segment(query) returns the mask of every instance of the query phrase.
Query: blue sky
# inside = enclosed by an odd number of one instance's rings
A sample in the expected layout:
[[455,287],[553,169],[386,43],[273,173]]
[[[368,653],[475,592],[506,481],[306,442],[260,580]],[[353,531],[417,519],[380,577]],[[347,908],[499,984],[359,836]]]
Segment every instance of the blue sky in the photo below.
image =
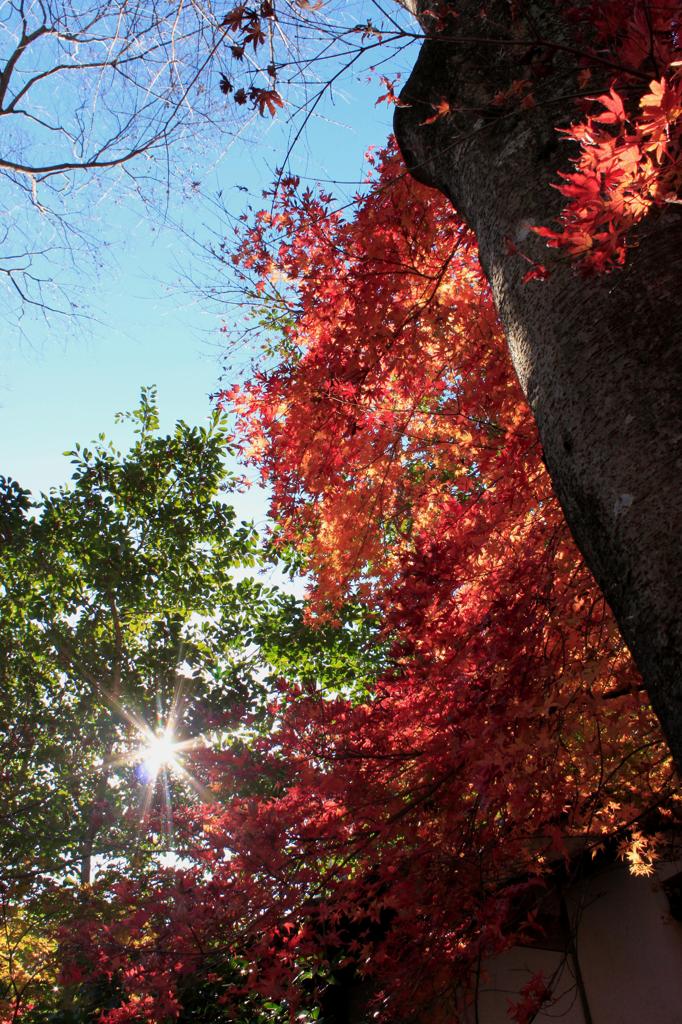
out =
[[[69,474],[68,460],[61,454],[77,441],[86,442],[102,430],[126,444],[125,428],[112,424],[115,412],[134,407],[142,384],[157,384],[164,428],[180,417],[201,423],[210,411],[209,396],[219,383],[221,357],[218,309],[210,310],[181,279],[188,274],[198,280],[204,271],[198,250],[169,222],[181,220],[185,231],[201,239],[217,228],[213,213],[198,197],[176,198],[170,203],[166,225],[146,215],[144,206],[116,203],[98,209],[97,216],[106,220],[107,245],[100,274],[75,275],[76,288],[97,318],[80,326],[68,319],[53,318],[49,325],[30,321],[24,336],[18,328],[8,326],[3,340],[4,360],[0,373],[0,473],[11,476],[36,493],[65,481]],[[373,104],[381,89],[378,81],[368,84],[366,71],[346,82],[336,92],[334,105],[327,102],[293,152],[291,170],[307,177],[359,180],[363,177],[363,155],[369,145],[382,145],[390,129],[391,107]],[[245,199],[237,185],[247,185],[256,196],[268,186],[286,148],[287,123],[282,118],[276,123],[262,122],[249,128],[250,138],[236,141],[216,167],[196,166],[204,196],[222,190],[224,204],[237,214]],[[264,519],[265,497],[253,491],[243,503],[242,514]]]

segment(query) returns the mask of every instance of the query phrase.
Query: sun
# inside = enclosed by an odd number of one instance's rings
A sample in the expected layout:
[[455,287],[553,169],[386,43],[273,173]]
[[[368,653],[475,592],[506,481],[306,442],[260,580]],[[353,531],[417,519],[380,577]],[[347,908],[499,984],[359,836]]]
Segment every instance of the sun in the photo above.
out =
[[110,702],[117,715],[126,722],[130,728],[128,741],[122,751],[106,762],[108,771],[123,766],[132,767],[134,777],[140,785],[139,806],[140,822],[147,822],[154,806],[160,801],[161,821],[168,836],[173,837],[173,814],[172,801],[176,787],[174,783],[180,784],[175,796],[189,790],[204,803],[214,801],[214,794],[195,777],[191,770],[191,757],[194,751],[211,749],[212,739],[203,733],[184,738],[182,692],[179,685],[174,694],[172,704],[166,716],[162,716],[160,697],[157,701],[157,725],[155,730],[133,707],[127,707],[117,698],[110,696]]
[[178,764],[176,757],[176,753],[180,745],[176,743],[172,729],[167,728],[162,732],[151,736],[146,745],[140,749],[140,764],[145,777],[150,781],[155,779],[162,770],[175,768]]

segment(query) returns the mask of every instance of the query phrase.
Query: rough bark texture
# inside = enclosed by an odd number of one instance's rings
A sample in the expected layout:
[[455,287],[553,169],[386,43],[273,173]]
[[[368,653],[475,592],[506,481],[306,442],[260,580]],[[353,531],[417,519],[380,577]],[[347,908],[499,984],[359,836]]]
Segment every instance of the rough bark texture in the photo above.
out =
[[[561,140],[555,128],[580,118],[575,106],[577,61],[557,2],[546,0],[519,5],[522,13],[512,21],[507,0],[486,2],[482,18],[480,0],[459,0],[450,26],[427,39],[401,97],[409,106],[397,108],[395,124],[399,145],[415,178],[446,193],[477,233],[483,266],[491,282],[516,372],[537,421],[548,468],[574,537],[611,606],[640,669],[678,765],[682,765],[682,489],[680,482],[682,463],[682,209],[675,205],[649,218],[637,234],[625,270],[599,278],[583,279],[566,260],[558,261],[548,282],[520,283],[528,264],[509,254],[508,239],[546,264],[548,253],[542,241],[528,232],[528,225],[552,224],[562,200],[550,184],[567,165],[572,145]],[[536,107],[529,111],[492,105],[494,95],[523,77],[533,77]],[[453,112],[429,125],[423,123],[443,96]],[[422,24],[428,32],[433,20],[422,2]]]

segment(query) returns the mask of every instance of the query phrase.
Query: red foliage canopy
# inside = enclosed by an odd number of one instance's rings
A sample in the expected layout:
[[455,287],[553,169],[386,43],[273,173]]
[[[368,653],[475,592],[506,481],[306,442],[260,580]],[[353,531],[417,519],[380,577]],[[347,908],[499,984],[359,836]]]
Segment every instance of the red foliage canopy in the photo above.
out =
[[[608,609],[581,560],[549,485],[533,423],[511,370],[473,238],[443,199],[411,183],[391,149],[377,157],[372,185],[345,220],[327,196],[304,192],[289,178],[242,236],[235,262],[273,320],[284,325],[277,347],[282,361],[222,395],[237,410],[246,449],[272,487],[279,539],[303,550],[312,580],[311,615],[327,615],[350,593],[379,610],[393,643],[394,665],[364,703],[293,692],[285,684],[275,732],[249,751],[218,754],[204,766],[224,802],[186,812],[186,843],[190,866],[119,888],[113,915],[91,914],[76,935],[70,978],[99,978],[118,985],[122,1004],[104,1016],[108,1022],[176,1016],[198,986],[220,1006],[256,1020],[264,999],[285,1000],[292,1014],[313,998],[330,973],[351,967],[372,976],[375,1003],[387,1019],[421,1003],[435,1020],[452,1015],[481,959],[520,939],[533,924],[519,899],[575,847],[597,849],[607,836],[623,835],[635,870],[648,868],[647,839],[636,830],[650,810],[672,815],[678,798],[665,745]],[[557,186],[567,200],[558,228],[536,228],[590,272],[622,264],[630,231],[654,205],[677,201],[681,176],[682,84],[679,67],[680,6],[642,0],[580,0],[564,12],[575,27],[580,119],[564,133],[580,147],[575,169]],[[252,9],[240,3],[226,17],[236,58],[264,43],[263,25],[277,20],[275,3]],[[272,65],[270,90],[239,91],[234,98],[272,112],[282,103]],[[516,83],[494,102],[533,107],[533,80]],[[450,116],[445,98],[431,120]],[[457,4],[432,5],[449,18]],[[548,271],[535,264],[527,276],[540,279]],[[542,984],[527,999],[546,998]]]
[[[596,849],[609,835],[629,836],[653,807],[668,815],[676,808],[673,772],[659,729],[604,601],[580,558],[550,488],[536,432],[512,372],[472,236],[441,197],[413,183],[391,148],[374,159],[375,177],[347,220],[325,198],[287,181],[244,233],[235,259],[270,315],[283,322],[278,363],[222,396],[237,409],[245,446],[272,485],[280,540],[303,549],[312,578],[311,614],[327,615],[350,592],[380,611],[393,642],[394,665],[362,704],[283,688],[275,731],[251,750],[205,756],[205,769],[223,802],[188,810],[185,821],[188,866],[119,889],[112,920],[98,910],[80,923],[71,976],[116,980],[124,1002],[105,1021],[173,1017],[193,991],[211,992],[216,1004],[255,1019],[258,999],[285,1000],[292,1014],[313,998],[331,971],[354,967],[373,978],[374,999],[387,1020],[420,1004],[450,1020],[481,958],[502,950],[534,927],[520,900],[576,845]],[[646,870],[646,842],[637,834],[630,851],[636,867]]]

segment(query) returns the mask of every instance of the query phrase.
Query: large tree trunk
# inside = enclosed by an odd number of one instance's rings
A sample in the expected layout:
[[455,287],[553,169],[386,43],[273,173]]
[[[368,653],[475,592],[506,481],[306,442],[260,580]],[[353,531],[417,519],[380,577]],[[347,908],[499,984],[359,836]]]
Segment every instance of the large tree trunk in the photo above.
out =
[[[544,40],[568,46],[572,43],[557,0],[525,0],[516,19],[511,19],[509,0],[486,0],[481,17],[482,0],[458,0],[450,27],[428,37],[400,98],[409,105],[397,109],[395,123],[399,145],[415,178],[444,192],[477,233],[483,267],[491,282],[516,372],[538,423],[548,469],[574,537],[611,606],[638,665],[679,767],[682,763],[682,361],[679,341],[682,324],[682,208],[674,205],[649,217],[635,236],[625,270],[587,280],[566,260],[558,260],[549,280],[520,283],[528,264],[508,252],[510,239],[536,259],[548,263],[545,245],[527,230],[530,225],[552,224],[563,198],[549,185],[568,164],[572,143],[563,142],[555,129],[581,117],[575,106],[577,59],[565,49],[544,46]],[[525,76],[533,78],[536,108],[525,110],[492,104],[494,96]],[[430,124],[423,123],[444,96],[452,111]],[[421,20],[426,32],[435,23],[420,0]],[[601,82],[591,81],[595,93],[608,81],[606,70]]]

